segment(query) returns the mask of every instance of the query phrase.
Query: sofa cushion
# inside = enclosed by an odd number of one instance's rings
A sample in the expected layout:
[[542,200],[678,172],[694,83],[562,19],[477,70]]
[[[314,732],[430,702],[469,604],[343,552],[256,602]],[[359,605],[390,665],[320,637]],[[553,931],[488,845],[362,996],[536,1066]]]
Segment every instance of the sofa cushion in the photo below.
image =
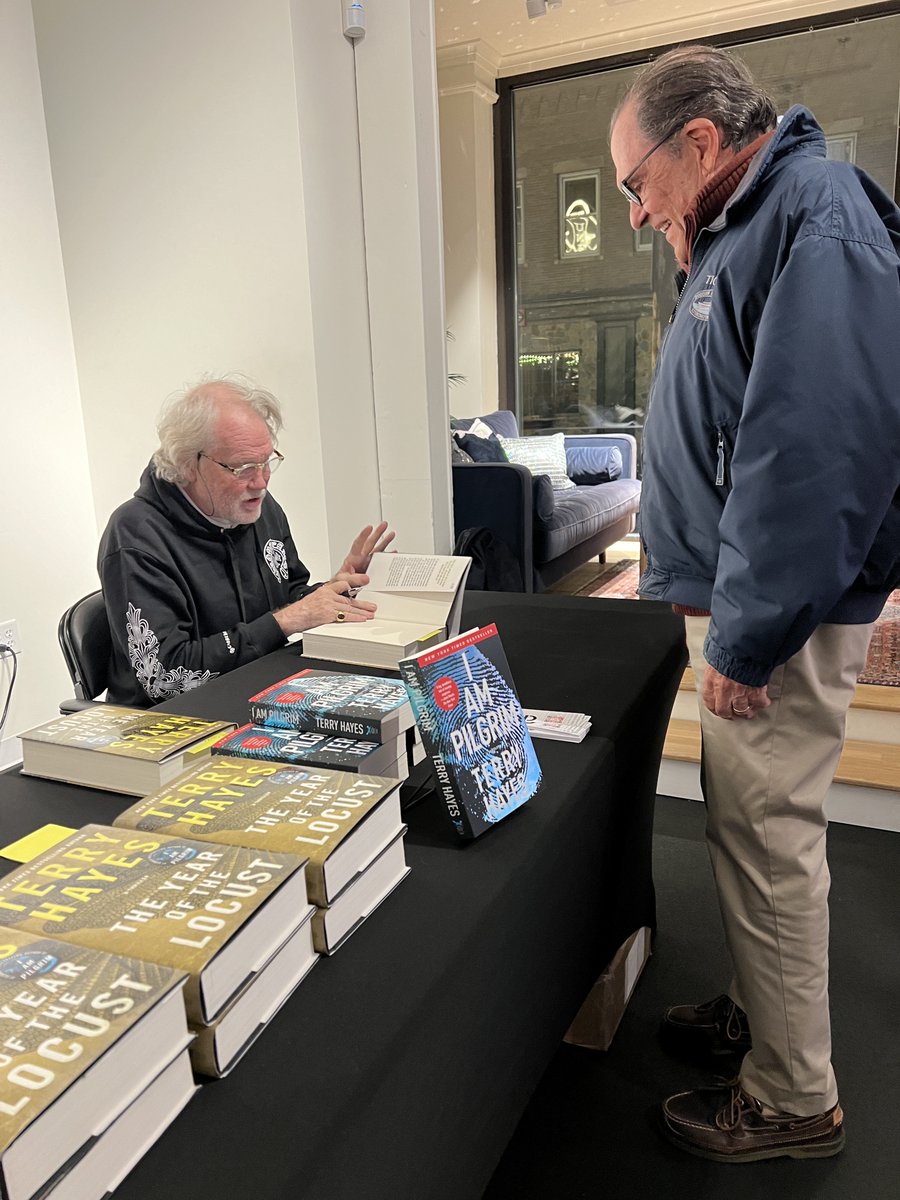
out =
[[592,486],[579,486],[568,491],[556,493],[554,511],[547,520],[539,521],[535,515],[534,532],[534,560],[536,564],[550,561],[622,518],[636,512],[639,508],[641,485],[637,480],[625,479]]
[[533,476],[533,508],[535,522],[541,521],[545,522],[550,520],[555,508],[556,499],[549,477],[545,475]]
[[618,478],[622,475],[623,464],[621,450],[616,446],[568,446],[566,450],[567,474],[578,485],[594,485],[609,482]]
[[519,438],[500,437],[499,441],[509,461],[525,466],[535,475],[548,475],[554,491],[572,490],[576,486],[566,473],[566,460],[565,437],[562,432],[554,435]]

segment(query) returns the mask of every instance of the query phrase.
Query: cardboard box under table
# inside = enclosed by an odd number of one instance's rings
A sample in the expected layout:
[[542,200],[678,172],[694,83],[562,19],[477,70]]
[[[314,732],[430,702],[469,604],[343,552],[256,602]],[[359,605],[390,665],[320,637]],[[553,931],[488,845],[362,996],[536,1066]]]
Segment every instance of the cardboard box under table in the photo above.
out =
[[620,947],[594,985],[563,1039],[569,1043],[599,1050],[608,1050],[642,971],[651,953],[651,930],[645,926],[635,931]]

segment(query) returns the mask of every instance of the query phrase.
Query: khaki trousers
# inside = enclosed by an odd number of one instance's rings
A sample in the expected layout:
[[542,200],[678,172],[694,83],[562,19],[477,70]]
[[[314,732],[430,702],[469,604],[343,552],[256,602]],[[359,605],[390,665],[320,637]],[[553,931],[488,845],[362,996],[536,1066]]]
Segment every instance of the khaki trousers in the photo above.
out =
[[[741,1068],[743,1088],[772,1109],[804,1116],[825,1112],[837,1102],[837,1088],[832,1068],[828,984],[829,888],[824,801],[841,753],[847,712],[865,656],[873,625],[822,625],[796,655],[774,672],[767,688],[772,704],[751,720],[717,718],[700,702],[702,741],[701,781],[707,808],[707,842],[734,974],[729,994],[747,1012],[753,1045]],[[687,641],[699,695],[706,664],[701,651],[710,619],[686,616]]]

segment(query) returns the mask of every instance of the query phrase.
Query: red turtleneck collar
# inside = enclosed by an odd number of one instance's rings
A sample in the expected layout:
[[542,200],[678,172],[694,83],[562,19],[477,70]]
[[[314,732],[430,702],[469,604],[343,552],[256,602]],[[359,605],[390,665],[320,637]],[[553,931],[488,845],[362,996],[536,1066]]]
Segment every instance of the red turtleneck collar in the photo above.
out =
[[722,166],[707,182],[697,195],[685,215],[684,220],[689,267],[693,246],[698,232],[718,217],[744,177],[754,156],[774,136],[774,130],[761,135]]

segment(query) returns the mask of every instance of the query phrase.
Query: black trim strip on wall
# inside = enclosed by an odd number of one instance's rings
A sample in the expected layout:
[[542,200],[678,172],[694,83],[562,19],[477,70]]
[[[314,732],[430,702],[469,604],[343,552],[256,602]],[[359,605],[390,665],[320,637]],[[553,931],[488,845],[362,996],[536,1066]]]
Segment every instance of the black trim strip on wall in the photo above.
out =
[[[498,98],[494,111],[495,236],[496,240],[499,401],[501,408],[515,409],[517,363],[515,350],[518,314],[516,292],[516,263],[513,93],[518,88],[642,64],[685,42],[714,45],[725,48],[787,36],[795,33],[817,31],[899,14],[899,0],[884,0],[880,3],[818,14],[813,17],[736,30],[708,37],[685,39],[659,46],[517,75],[500,77],[495,81]],[[895,202],[900,196],[900,131],[898,127],[898,145],[895,157]]]

